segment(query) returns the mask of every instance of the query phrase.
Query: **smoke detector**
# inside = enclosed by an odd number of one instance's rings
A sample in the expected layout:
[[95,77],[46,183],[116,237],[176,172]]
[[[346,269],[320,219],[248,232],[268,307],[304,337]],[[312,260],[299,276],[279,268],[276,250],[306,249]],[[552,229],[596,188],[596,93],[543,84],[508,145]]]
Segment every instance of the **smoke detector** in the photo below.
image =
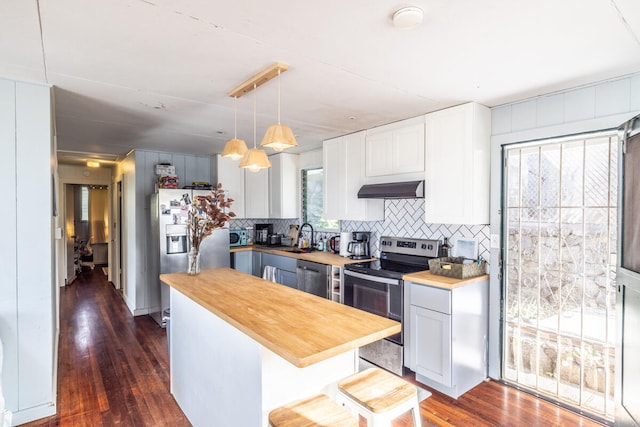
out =
[[405,7],[398,10],[394,13],[392,19],[395,27],[403,29],[410,29],[415,27],[421,24],[423,20],[423,12],[420,8],[413,6],[408,6],[410,7]]

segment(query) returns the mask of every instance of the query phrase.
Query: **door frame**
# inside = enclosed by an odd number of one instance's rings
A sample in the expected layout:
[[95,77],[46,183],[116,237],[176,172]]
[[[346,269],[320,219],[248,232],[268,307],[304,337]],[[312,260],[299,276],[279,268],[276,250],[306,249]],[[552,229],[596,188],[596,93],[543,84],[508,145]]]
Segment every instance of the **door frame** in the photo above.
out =
[[[64,178],[59,176],[59,181],[58,186],[59,196],[58,200],[66,202],[60,203],[58,207],[61,218],[66,218],[67,211],[66,200],[66,196],[67,184],[74,185],[100,185],[108,187],[108,199],[111,200],[112,184],[110,179],[96,179],[95,177],[79,178],[75,177],[71,178]],[[60,264],[58,267],[61,273],[58,277],[58,287],[63,287],[69,284],[67,274],[67,243],[60,245],[56,245],[59,251],[57,259]],[[62,240],[66,242],[66,232],[65,227],[62,227]],[[109,221],[112,222],[112,213],[110,207],[108,210]],[[111,253],[111,236],[108,243],[108,253]]]
[[640,134],[640,115],[622,124],[618,131],[620,147],[619,154],[618,195],[618,224],[617,247],[618,255],[616,272],[617,280],[616,307],[616,349],[615,394],[615,423],[624,426],[638,426],[639,420],[635,420],[622,402],[623,397],[624,369],[623,359],[624,331],[625,326],[624,322],[625,298],[628,292],[640,293],[640,273],[624,268],[621,264],[623,256],[624,222],[624,190],[625,168],[624,161],[628,139],[635,137]]

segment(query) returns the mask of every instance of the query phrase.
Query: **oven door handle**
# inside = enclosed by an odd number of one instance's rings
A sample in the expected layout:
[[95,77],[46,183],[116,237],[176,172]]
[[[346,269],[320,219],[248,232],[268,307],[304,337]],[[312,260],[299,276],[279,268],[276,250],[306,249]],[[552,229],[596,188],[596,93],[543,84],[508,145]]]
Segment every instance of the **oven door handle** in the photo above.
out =
[[348,270],[344,270],[344,275],[346,275],[358,278],[369,281],[375,282],[392,285],[399,285],[401,280],[387,278],[383,278],[375,276],[365,274]]

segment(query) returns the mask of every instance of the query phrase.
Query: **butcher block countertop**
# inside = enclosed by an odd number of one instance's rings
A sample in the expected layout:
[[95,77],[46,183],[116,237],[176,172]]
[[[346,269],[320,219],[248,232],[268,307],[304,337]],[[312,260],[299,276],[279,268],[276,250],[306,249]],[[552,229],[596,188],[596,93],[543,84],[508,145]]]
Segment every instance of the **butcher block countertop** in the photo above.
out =
[[263,246],[258,246],[249,245],[245,246],[231,247],[229,252],[238,252],[254,250],[266,253],[290,257],[323,264],[343,267],[347,264],[352,263],[369,261],[374,260],[374,258],[362,260],[354,260],[350,258],[344,257],[328,252],[318,251],[314,251],[307,253],[297,253],[290,251],[296,248],[271,248]]
[[401,331],[401,323],[350,307],[228,268],[202,270],[197,276],[190,276],[185,273],[160,274],[160,280],[175,289],[297,367],[302,368],[392,335]]
[[427,271],[418,272],[404,275],[402,280],[447,289],[452,289],[467,285],[468,284],[489,279],[489,275],[485,275],[477,276],[472,278],[464,279],[451,278],[446,276],[436,275],[427,270]]

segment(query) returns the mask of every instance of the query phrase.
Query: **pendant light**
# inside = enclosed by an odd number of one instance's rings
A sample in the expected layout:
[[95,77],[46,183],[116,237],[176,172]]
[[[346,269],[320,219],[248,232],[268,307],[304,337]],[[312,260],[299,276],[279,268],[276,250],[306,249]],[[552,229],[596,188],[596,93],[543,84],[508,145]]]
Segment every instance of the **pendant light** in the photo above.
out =
[[267,130],[261,143],[261,147],[269,147],[278,152],[282,151],[283,149],[290,148],[297,146],[297,142],[290,127],[280,123],[280,79],[281,71],[279,67],[277,71],[278,79],[278,123],[270,126]]
[[253,126],[254,133],[253,135],[254,147],[246,152],[239,166],[239,167],[248,169],[252,172],[257,172],[265,168],[270,168],[271,165],[264,150],[256,148],[256,94],[255,92],[256,86],[255,82],[253,86],[254,92],[254,128]]
[[247,147],[245,141],[237,138],[237,95],[234,98],[234,138],[227,141],[225,146],[221,155],[223,157],[230,158],[234,160],[239,160],[245,155],[247,151]]

